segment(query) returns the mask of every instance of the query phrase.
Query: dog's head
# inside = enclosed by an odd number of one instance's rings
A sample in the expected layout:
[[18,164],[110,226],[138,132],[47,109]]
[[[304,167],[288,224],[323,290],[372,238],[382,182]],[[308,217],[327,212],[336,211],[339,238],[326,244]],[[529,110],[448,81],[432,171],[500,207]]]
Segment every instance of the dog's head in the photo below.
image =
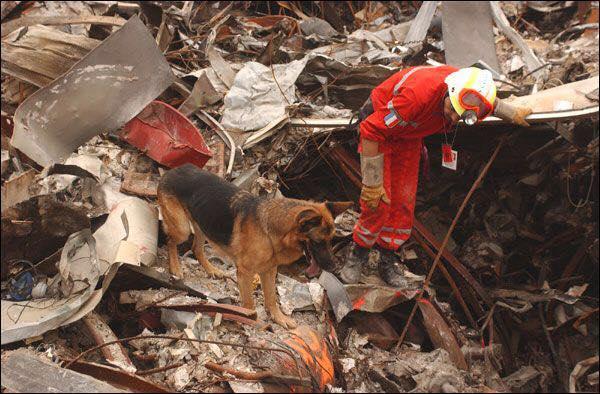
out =
[[321,268],[328,270],[334,266],[334,260],[330,242],[334,236],[335,232],[334,218],[353,205],[353,202],[326,202],[324,203],[311,204],[301,208],[296,216],[297,230],[300,242],[309,265],[306,271],[307,276],[312,277],[317,275]]

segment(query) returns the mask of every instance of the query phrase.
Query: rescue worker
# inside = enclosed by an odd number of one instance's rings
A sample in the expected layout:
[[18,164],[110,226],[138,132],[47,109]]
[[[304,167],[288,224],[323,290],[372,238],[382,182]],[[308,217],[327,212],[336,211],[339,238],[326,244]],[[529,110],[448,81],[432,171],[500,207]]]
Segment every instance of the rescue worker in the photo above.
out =
[[362,267],[368,260],[371,247],[377,248],[381,254],[378,269],[380,277],[391,286],[402,286],[402,275],[397,266],[395,252],[409,237],[412,229],[423,137],[437,133],[446,133],[446,142],[443,146],[443,165],[452,167],[456,157],[447,139],[447,135],[461,118],[470,125],[482,120],[491,114],[523,126],[529,126],[524,118],[532,112],[529,108],[514,107],[496,98],[496,88],[490,72],[473,67],[460,70],[450,65],[413,67],[397,72],[374,89],[359,114],[359,150],[361,158],[362,186],[360,200],[361,214],[353,230],[353,239],[346,262],[340,272],[341,279],[346,283],[355,283],[359,281]]

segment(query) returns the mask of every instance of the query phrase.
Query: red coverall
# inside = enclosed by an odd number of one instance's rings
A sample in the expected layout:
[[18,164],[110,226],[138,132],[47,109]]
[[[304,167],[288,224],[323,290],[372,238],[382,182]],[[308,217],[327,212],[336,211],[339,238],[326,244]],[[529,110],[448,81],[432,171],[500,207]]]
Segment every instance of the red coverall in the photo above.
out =
[[374,112],[360,123],[360,138],[379,142],[379,152],[384,153],[384,188],[391,202],[389,205],[381,200],[376,210],[369,209],[364,201],[360,200],[361,214],[354,228],[352,239],[361,246],[369,248],[376,243],[386,249],[397,250],[409,237],[412,229],[418,179],[419,164],[423,137],[445,131],[449,123],[444,118],[443,107],[447,86],[444,81],[447,75],[459,69],[449,66],[417,66],[397,72],[374,89],[370,94]]

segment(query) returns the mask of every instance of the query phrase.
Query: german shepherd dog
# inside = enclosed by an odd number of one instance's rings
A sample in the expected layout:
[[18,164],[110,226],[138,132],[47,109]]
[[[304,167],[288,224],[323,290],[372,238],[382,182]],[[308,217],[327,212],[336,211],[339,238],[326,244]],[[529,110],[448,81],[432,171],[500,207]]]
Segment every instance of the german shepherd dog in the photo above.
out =
[[158,188],[158,200],[163,217],[163,225],[167,237],[170,273],[181,278],[182,274],[178,256],[177,245],[186,241],[191,233],[190,224],[195,235],[192,248],[197,259],[210,276],[223,277],[224,273],[210,263],[205,257],[203,247],[206,238],[217,251],[233,258],[237,269],[237,281],[243,308],[255,309],[252,296],[253,280],[255,273],[260,276],[266,307],[274,321],[285,328],[295,328],[296,322],[281,312],[278,303],[275,284],[278,266],[291,264],[305,254],[310,263],[307,274],[314,275],[319,272],[319,266],[327,270],[334,265],[330,241],[334,235],[334,217],[352,206],[353,202],[331,202],[319,203],[287,198],[268,199],[254,196],[219,177],[189,164],[167,171],[161,179]]

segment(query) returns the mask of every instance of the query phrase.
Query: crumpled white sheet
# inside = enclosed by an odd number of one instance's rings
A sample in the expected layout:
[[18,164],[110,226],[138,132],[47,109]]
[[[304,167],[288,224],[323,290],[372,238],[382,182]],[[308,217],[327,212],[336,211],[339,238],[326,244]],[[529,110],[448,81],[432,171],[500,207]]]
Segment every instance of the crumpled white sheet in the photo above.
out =
[[257,130],[265,126],[274,119],[285,115],[287,106],[295,101],[295,82],[304,69],[309,59],[308,55],[302,59],[293,61],[289,63],[273,65],[273,69],[256,62],[249,62],[237,73],[233,85],[224,99],[224,109],[222,118],[220,122],[225,129],[239,131],[250,131]]

